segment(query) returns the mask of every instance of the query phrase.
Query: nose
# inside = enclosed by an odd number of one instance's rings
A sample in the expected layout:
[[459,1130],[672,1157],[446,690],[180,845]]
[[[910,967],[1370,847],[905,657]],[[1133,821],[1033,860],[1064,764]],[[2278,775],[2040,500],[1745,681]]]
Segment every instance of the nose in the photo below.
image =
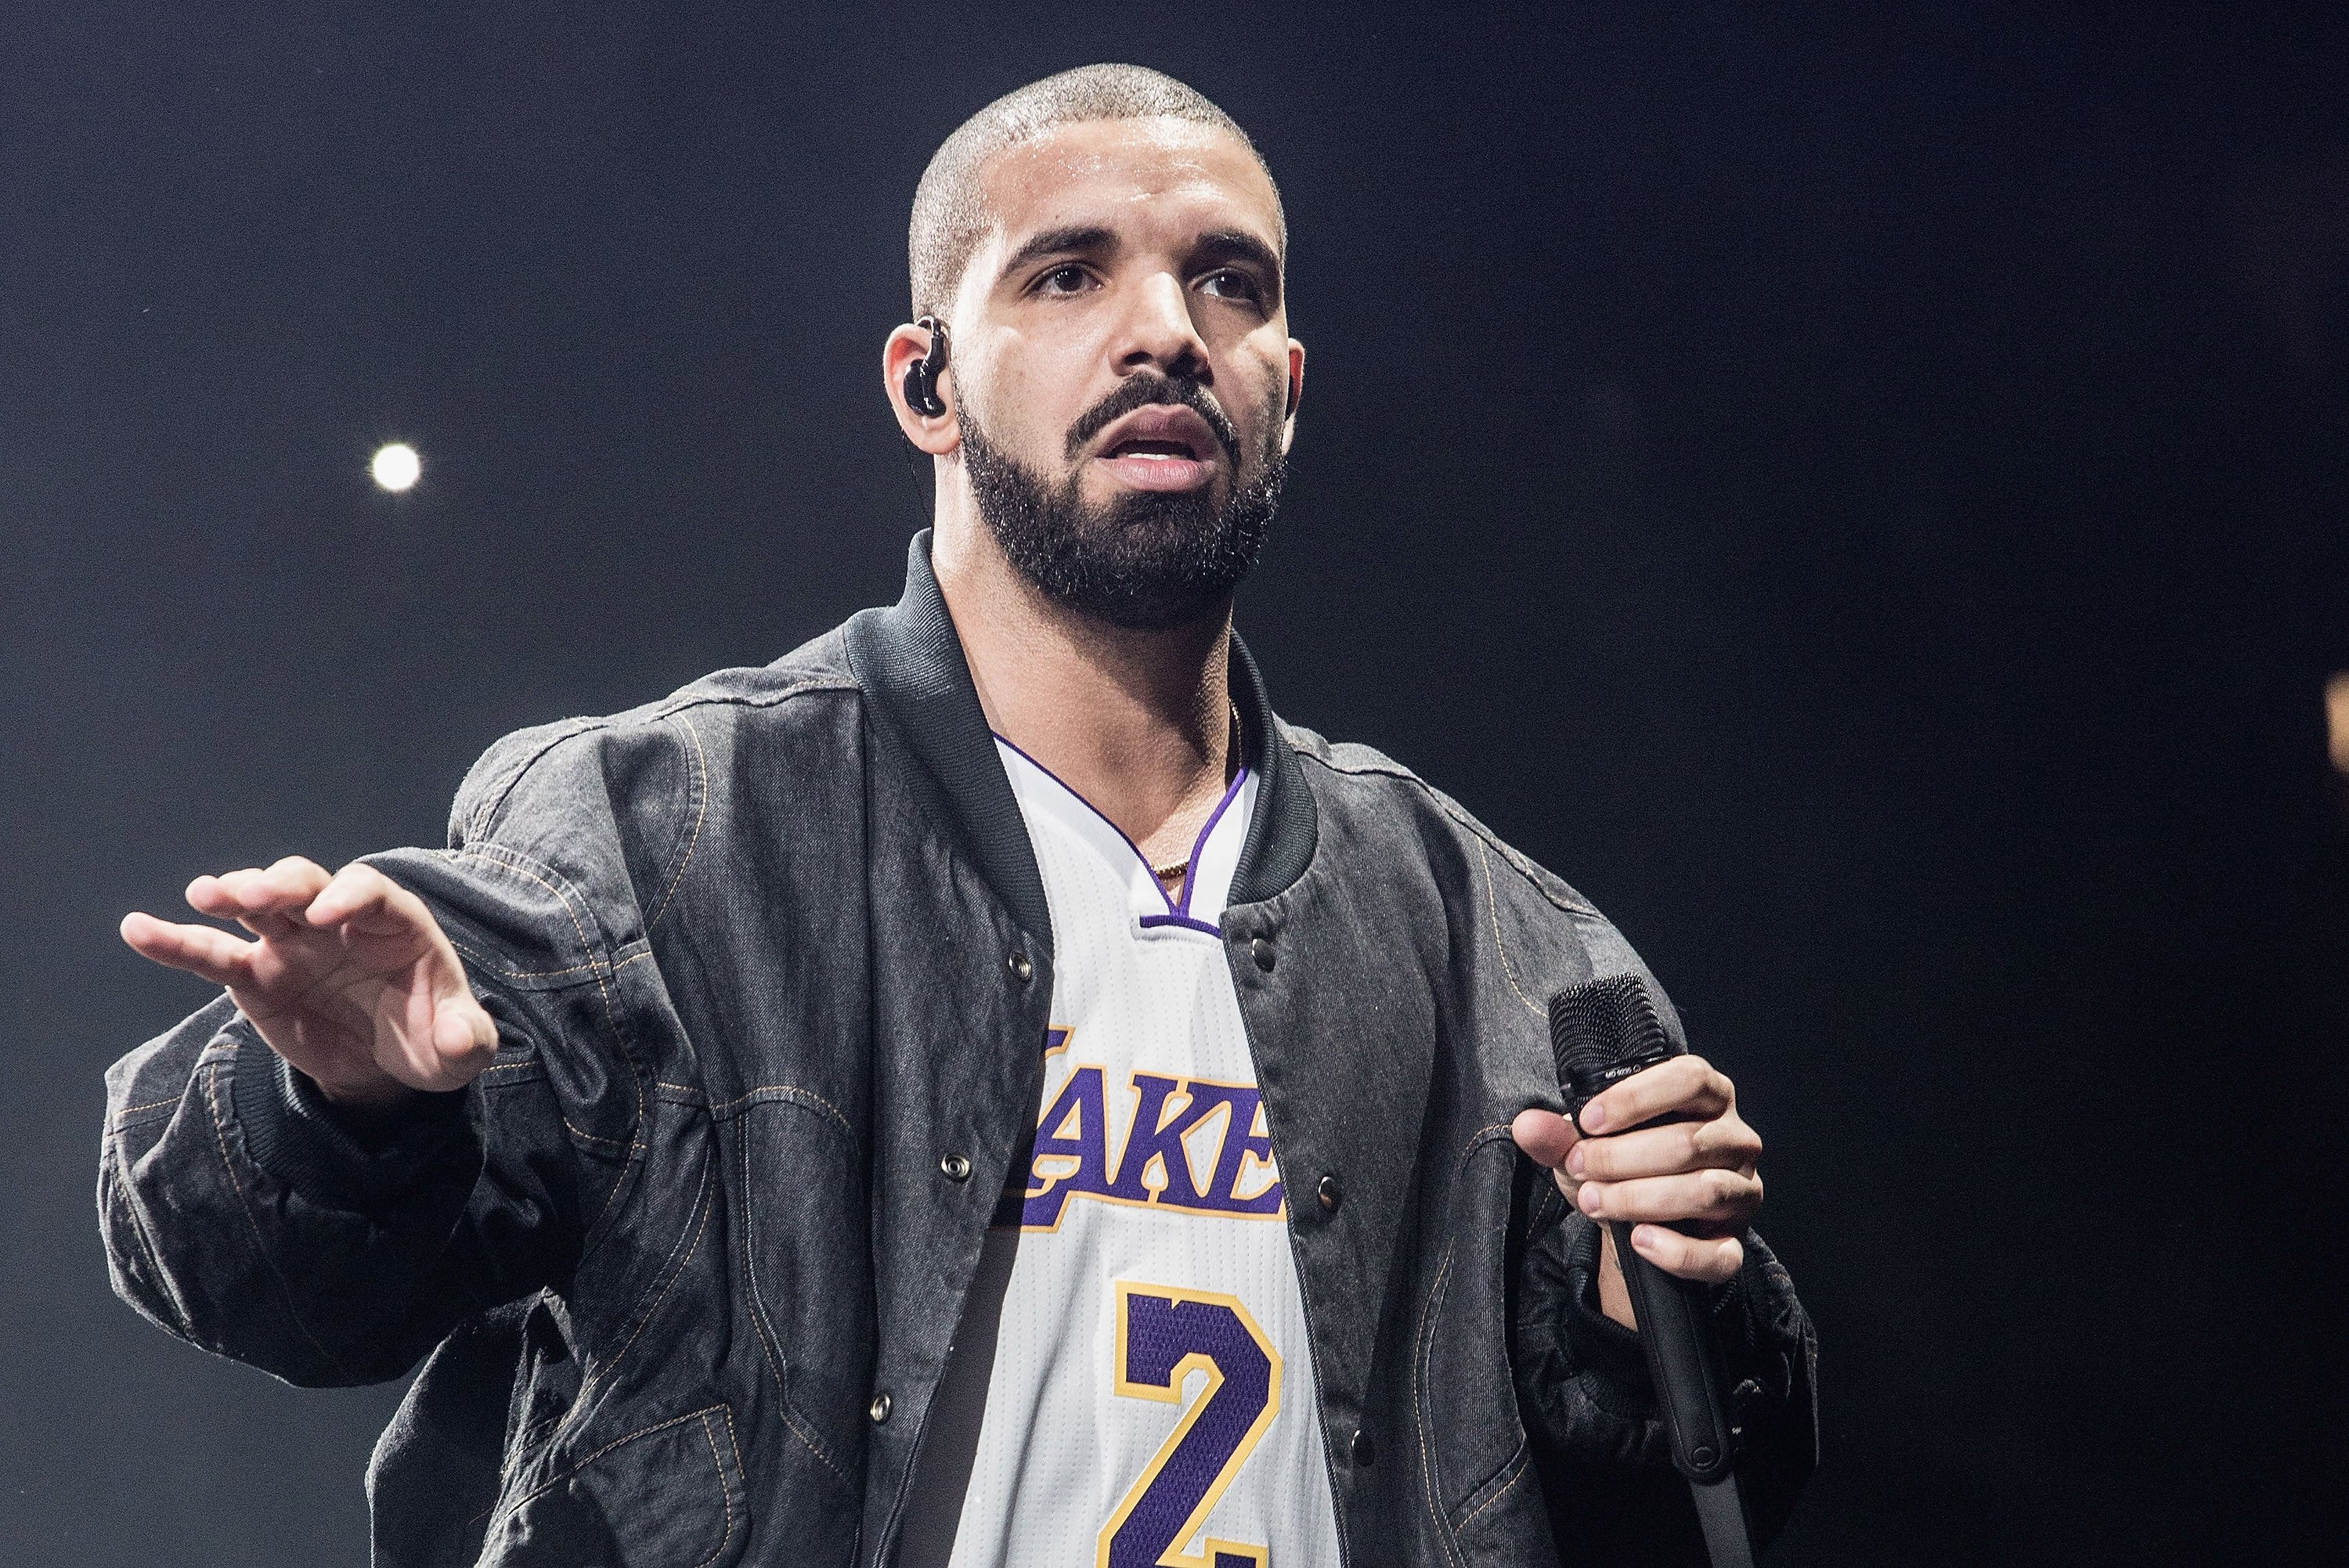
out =
[[1150,367],[1164,375],[1185,377],[1204,382],[1211,378],[1207,351],[1189,311],[1187,297],[1179,280],[1169,272],[1157,272],[1143,279],[1123,322],[1115,358],[1122,375]]

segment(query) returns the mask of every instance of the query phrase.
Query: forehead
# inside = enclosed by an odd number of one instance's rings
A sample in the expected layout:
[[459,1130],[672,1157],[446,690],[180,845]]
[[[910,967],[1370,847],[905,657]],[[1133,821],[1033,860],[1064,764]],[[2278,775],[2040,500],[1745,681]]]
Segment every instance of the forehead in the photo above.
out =
[[1017,246],[1030,234],[1068,226],[1098,226],[1139,239],[1164,231],[1170,237],[1208,230],[1246,229],[1278,252],[1281,243],[1278,197],[1254,153],[1239,138],[1222,128],[1165,117],[1066,123],[1008,149],[989,160],[980,179],[988,211],[995,222],[994,245]]

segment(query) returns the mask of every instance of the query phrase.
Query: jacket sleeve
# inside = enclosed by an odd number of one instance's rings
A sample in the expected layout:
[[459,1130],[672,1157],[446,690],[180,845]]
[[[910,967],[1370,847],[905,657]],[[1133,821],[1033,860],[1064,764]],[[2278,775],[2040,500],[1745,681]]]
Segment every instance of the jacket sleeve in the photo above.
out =
[[[401,1376],[460,1321],[565,1279],[626,1174],[642,1082],[626,1046],[630,999],[616,961],[632,917],[614,817],[583,801],[579,766],[549,768],[542,788],[523,779],[545,747],[528,731],[491,752],[460,797],[449,851],[396,851],[370,861],[422,896],[450,937],[501,1038],[494,1064],[465,1090],[419,1099],[397,1124],[362,1138],[336,1121],[305,1078],[283,1063],[224,995],[111,1068],[98,1191],[101,1226],[117,1294],[176,1336],[303,1385],[368,1384]],[[558,867],[542,838],[562,844],[569,863]]]
[[[1518,1270],[1512,1315],[1512,1358],[1519,1406],[1541,1475],[1555,1535],[1591,1560],[1705,1564],[1708,1561],[1687,1484],[1674,1470],[1637,1335],[1604,1315],[1599,1307],[1599,1231],[1596,1223],[1558,1202],[1546,1172],[1526,1161],[1536,1221]],[[1816,1461],[1816,1336],[1786,1272],[1757,1234],[1746,1232],[1743,1271],[1714,1295],[1714,1318],[1738,1442],[1735,1466],[1758,1540],[1775,1539]]]

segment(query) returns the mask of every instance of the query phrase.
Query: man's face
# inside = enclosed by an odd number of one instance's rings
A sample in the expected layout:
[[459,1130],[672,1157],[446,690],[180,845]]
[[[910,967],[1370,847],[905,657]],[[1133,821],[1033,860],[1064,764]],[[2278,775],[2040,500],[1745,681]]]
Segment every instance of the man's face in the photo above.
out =
[[954,309],[954,366],[960,404],[963,456],[980,513],[1015,565],[1054,597],[1120,625],[1169,625],[1216,612],[1257,554],[1277,499],[1302,349],[1287,336],[1276,196],[1250,150],[1226,132],[1171,119],[1070,124],[997,157],[983,176],[996,228],[967,267]]

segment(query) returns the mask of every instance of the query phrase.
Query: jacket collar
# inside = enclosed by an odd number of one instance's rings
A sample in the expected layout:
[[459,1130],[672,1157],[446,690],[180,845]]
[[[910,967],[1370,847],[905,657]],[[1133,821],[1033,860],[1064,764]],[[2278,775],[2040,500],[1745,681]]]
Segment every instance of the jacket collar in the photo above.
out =
[[[925,529],[910,542],[905,591],[895,606],[860,612],[843,628],[849,665],[870,706],[922,764],[917,789],[959,835],[984,876],[1023,929],[1050,952],[1051,928],[1043,886],[1024,822],[984,717],[959,641],[930,564],[931,531]],[[1295,882],[1311,859],[1318,838],[1318,811],[1299,763],[1269,705],[1257,666],[1235,634],[1229,678],[1248,757],[1258,769],[1261,783],[1229,902],[1231,908],[1273,897]]]

